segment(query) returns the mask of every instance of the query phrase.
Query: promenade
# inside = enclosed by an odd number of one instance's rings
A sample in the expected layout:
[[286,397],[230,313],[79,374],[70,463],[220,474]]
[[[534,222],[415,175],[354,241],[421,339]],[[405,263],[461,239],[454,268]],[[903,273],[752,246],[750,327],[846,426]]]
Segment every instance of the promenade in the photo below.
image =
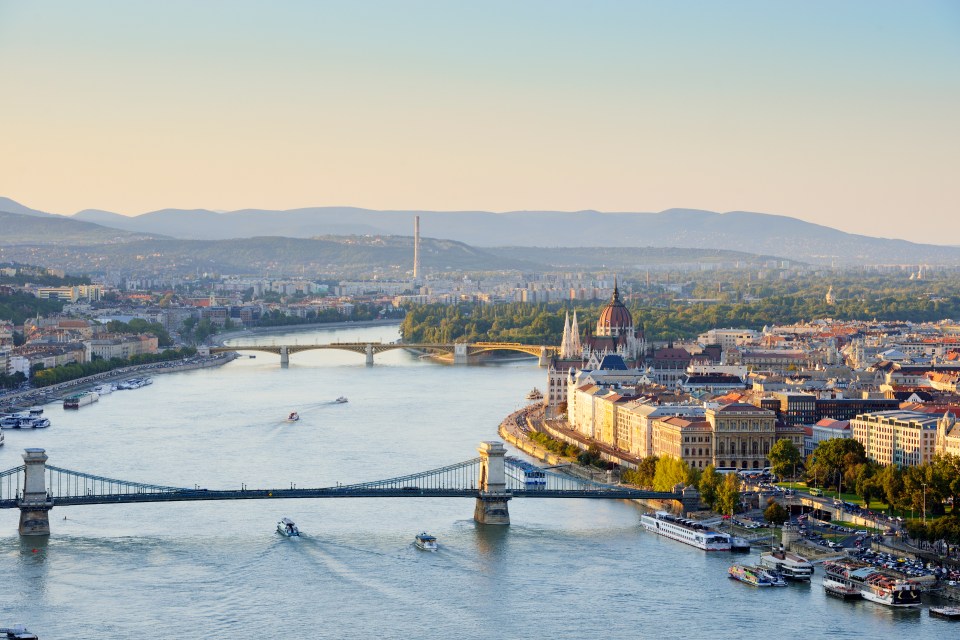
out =
[[4,409],[44,404],[71,394],[81,389],[105,382],[116,380],[135,374],[149,373],[153,375],[220,366],[235,359],[237,355],[232,352],[209,357],[193,356],[187,359],[134,365],[96,374],[49,386],[10,393],[0,396],[0,408]]

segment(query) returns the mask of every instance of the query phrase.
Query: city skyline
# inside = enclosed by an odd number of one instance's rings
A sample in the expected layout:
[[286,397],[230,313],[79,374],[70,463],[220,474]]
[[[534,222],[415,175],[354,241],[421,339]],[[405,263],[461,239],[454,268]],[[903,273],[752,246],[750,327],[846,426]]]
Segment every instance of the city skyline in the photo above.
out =
[[960,224],[952,214],[960,190],[954,177],[960,129],[957,119],[960,9],[948,2],[769,5],[757,2],[668,4],[650,3],[448,5],[444,3],[254,3],[29,3],[0,0],[0,82],[9,89],[3,107],[10,129],[0,164],[2,194],[36,209],[66,214],[90,207],[131,215],[164,208],[273,209],[337,205],[405,210],[544,210],[659,211],[675,207],[779,214],[866,235],[929,241],[929,225],[903,225],[905,219],[937,223],[936,243],[960,245]]

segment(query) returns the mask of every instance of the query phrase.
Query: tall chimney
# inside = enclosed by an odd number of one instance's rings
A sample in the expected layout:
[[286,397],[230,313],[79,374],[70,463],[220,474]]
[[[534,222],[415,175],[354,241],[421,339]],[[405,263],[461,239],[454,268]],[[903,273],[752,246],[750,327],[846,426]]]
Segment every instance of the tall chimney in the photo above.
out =
[[414,282],[418,281],[421,275],[420,258],[420,217],[417,215],[414,222],[414,252],[413,275]]

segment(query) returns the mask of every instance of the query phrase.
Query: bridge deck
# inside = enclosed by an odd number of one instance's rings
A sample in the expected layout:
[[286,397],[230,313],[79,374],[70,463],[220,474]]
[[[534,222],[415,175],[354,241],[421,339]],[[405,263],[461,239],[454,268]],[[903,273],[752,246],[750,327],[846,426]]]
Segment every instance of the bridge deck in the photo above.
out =
[[[103,504],[120,504],[162,502],[227,500],[272,499],[361,498],[477,498],[481,493],[475,489],[408,488],[344,488],[336,487],[312,489],[202,490],[189,490],[170,492],[64,496],[53,498],[52,502],[55,507]],[[672,494],[630,489],[590,490],[547,490],[530,489],[526,490],[513,490],[507,493],[513,498],[572,498],[595,499],[671,499],[676,497]],[[0,509],[19,507],[16,499],[0,500]]]

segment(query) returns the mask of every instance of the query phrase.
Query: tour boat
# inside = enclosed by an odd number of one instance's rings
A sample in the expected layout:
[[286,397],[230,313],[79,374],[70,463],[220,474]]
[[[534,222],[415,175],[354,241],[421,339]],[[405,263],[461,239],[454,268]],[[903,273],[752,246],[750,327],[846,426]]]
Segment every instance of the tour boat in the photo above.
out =
[[427,551],[436,551],[438,548],[437,540],[435,536],[430,535],[425,532],[416,535],[415,540],[415,544],[419,549]]
[[277,531],[281,534],[287,537],[299,537],[300,535],[299,529],[291,519],[284,517],[277,524]]
[[919,584],[914,581],[895,577],[882,572],[867,564],[844,560],[823,563],[826,578],[841,585],[858,589],[864,599],[891,607],[917,607],[921,601]]
[[728,570],[728,577],[745,583],[750,585],[759,587],[786,586],[786,582],[779,575],[768,570],[760,566],[747,565],[738,563],[730,566]]
[[43,414],[44,410],[42,406],[32,406],[29,410],[29,415],[33,417],[38,417]]
[[82,406],[93,404],[99,400],[99,395],[95,392],[84,392],[82,393],[70,396],[64,399],[63,404],[63,409],[77,409]]
[[806,581],[810,580],[814,572],[814,565],[801,556],[786,551],[782,548],[776,551],[766,552],[760,554],[760,564],[771,569],[775,570],[788,579],[795,580],[802,580]]
[[25,412],[19,412],[21,413],[9,414],[0,419],[0,428],[7,429],[13,429],[20,428],[20,421],[25,418],[28,418],[29,414]]
[[674,516],[666,512],[659,511],[654,514],[641,514],[641,523],[647,530],[668,538],[682,542],[706,551],[731,551],[731,537],[727,534],[713,530],[706,526],[695,521]]
[[287,421],[292,422],[298,421],[300,418],[298,413],[296,412],[292,412],[287,416]]
[[526,394],[526,400],[542,400],[544,396],[538,388],[534,387],[531,391]]
[[349,400],[345,397],[341,396],[337,398],[336,398],[334,402],[340,404],[349,402],[347,401]]

